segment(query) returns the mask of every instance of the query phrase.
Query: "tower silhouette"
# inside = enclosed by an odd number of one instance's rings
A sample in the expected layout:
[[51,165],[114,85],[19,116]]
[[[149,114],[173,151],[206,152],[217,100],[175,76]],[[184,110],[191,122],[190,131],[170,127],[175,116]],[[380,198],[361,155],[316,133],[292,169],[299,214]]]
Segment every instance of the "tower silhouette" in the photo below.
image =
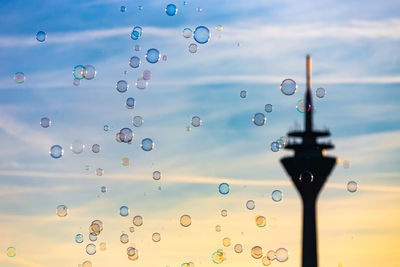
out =
[[[285,148],[294,150],[295,154],[291,157],[285,157],[280,160],[295,185],[302,199],[303,207],[302,267],[317,267],[318,263],[316,213],[316,203],[319,193],[336,163],[336,157],[325,157],[325,149],[331,149],[335,146],[329,143],[318,143],[316,138],[330,136],[329,130],[319,131],[313,130],[313,110],[311,86],[311,57],[307,54],[306,61],[306,79],[305,110],[305,127],[304,131],[292,131],[288,133],[289,141]],[[301,138],[301,142],[297,141]]]

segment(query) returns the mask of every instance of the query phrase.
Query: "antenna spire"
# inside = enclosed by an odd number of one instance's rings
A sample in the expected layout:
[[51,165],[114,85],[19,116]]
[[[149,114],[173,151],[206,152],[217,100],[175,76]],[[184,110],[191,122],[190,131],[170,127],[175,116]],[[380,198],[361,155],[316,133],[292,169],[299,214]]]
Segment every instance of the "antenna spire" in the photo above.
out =
[[313,126],[312,109],[313,111],[312,104],[311,81],[312,69],[312,63],[311,56],[307,54],[306,59],[306,89],[305,114],[306,115],[305,122],[305,131],[308,132],[312,132],[313,130]]

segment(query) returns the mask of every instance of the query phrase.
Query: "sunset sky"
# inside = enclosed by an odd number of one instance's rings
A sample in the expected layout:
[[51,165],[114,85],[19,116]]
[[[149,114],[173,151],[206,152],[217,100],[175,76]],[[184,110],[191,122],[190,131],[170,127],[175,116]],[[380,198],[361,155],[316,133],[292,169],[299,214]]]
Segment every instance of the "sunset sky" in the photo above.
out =
[[[400,1],[296,1],[292,0],[230,1],[135,1],[96,0],[80,1],[6,1],[0,4],[0,210],[0,267],[77,267],[88,259],[94,267],[127,266],[154,267],[180,267],[182,263],[193,262],[196,266],[218,266],[211,261],[212,252],[224,249],[227,258],[219,267],[262,266],[262,262],[251,257],[251,247],[261,246],[265,252],[285,247],[290,253],[287,262],[273,261],[270,266],[295,267],[301,263],[301,201],[279,160],[292,151],[271,152],[270,144],[304,121],[295,106],[305,95],[305,54],[311,54],[313,61],[313,91],[322,86],[327,92],[325,98],[314,98],[316,128],[329,127],[334,148],[327,153],[340,158],[320,196],[318,204],[319,262],[322,267],[370,267],[374,266],[395,267],[400,265]],[[198,53],[190,54],[187,47],[196,40],[183,38],[182,30],[187,27],[193,30],[200,25],[210,28],[211,38],[207,44],[198,44]],[[72,68],[79,64],[96,66],[97,76],[92,80],[82,80],[79,86],[73,86]],[[90,223],[97,219],[103,221],[104,229],[96,241],[97,253],[91,256],[86,253]],[[135,134],[132,144],[117,143],[114,136],[123,127],[130,127]],[[298,83],[298,91],[289,97],[281,93],[279,84],[287,77]],[[156,48],[168,59],[151,65],[144,56],[149,48]],[[146,90],[136,89],[135,82],[145,70],[151,70],[151,79]],[[55,160],[48,155],[50,147],[57,144],[64,148],[64,156]],[[86,145],[84,151],[77,156],[68,148],[75,139]],[[252,118],[259,111],[267,116],[267,123],[260,127],[253,125]],[[139,259],[131,262],[125,252],[130,245],[139,249]],[[144,138],[151,138],[155,145],[152,151],[144,152],[139,145]],[[131,40],[130,34],[134,26],[142,26],[144,35],[138,40]],[[114,87],[119,80],[126,80],[131,87],[122,95]],[[137,215],[144,217],[144,224],[131,233],[132,218]],[[63,218],[56,216],[56,207],[63,204],[69,207],[69,214]],[[202,126],[186,131],[193,116],[202,118]],[[185,228],[178,223],[183,214],[191,215],[192,226]],[[140,56],[142,64],[137,70],[127,64],[132,56]],[[168,16],[163,9],[172,2],[178,9],[176,16]],[[257,214],[267,218],[267,227],[257,227],[254,220]],[[224,182],[230,184],[230,194],[220,195],[218,185]],[[273,202],[270,194],[277,189],[283,192],[283,201]],[[358,192],[347,192],[346,185],[351,180],[358,182]],[[24,72],[26,81],[18,85],[14,80],[15,72]],[[126,109],[125,102],[129,96],[136,99],[135,109]],[[141,127],[132,126],[133,116],[143,116],[144,122]],[[125,204],[131,210],[128,217],[119,216],[119,208]],[[41,117],[49,117],[52,123],[48,129],[39,125]],[[36,40],[37,31],[47,32],[47,40],[41,43]],[[129,235],[129,244],[119,242],[122,231]],[[7,247],[16,248],[16,257],[7,257]],[[244,245],[242,254],[233,252],[235,243]],[[233,245],[224,248],[221,240],[229,236]],[[152,180],[152,173],[157,170],[163,175],[159,181]],[[84,242],[78,245],[74,240],[77,233],[83,234]],[[100,144],[101,152],[96,154],[91,151],[92,144]],[[161,241],[156,243],[151,240],[154,232],[160,233]],[[247,200],[255,200],[255,210],[246,208]],[[265,113],[264,106],[269,103],[275,107],[271,113]],[[130,166],[123,166],[121,162],[124,157],[130,158]],[[104,176],[95,176],[96,168],[104,169]],[[240,99],[240,90],[247,90],[249,96]],[[343,159],[351,161],[348,169],[342,167]],[[100,242],[106,242],[107,250],[99,250]],[[220,216],[223,209],[227,209],[228,217]],[[107,193],[101,193],[101,186],[107,186]],[[214,231],[217,224],[223,228],[221,232]],[[121,6],[126,6],[126,12],[121,12]],[[133,50],[139,44],[141,51]]]

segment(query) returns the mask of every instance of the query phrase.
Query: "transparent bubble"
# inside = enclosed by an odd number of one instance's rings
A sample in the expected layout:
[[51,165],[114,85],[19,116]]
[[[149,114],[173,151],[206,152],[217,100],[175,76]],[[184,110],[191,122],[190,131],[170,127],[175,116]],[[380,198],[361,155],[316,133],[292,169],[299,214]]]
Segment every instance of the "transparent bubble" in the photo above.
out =
[[312,173],[308,171],[304,171],[300,174],[299,179],[299,180],[303,182],[303,181],[306,182],[313,182],[313,178],[314,178]]
[[156,180],[160,180],[161,176],[161,175],[160,171],[154,171],[153,174],[153,179]]
[[266,220],[266,218],[264,216],[258,215],[255,218],[255,222],[258,227],[265,227],[267,223]]
[[272,263],[271,262],[268,258],[269,257],[265,256],[262,258],[262,263],[264,266],[268,266]]
[[79,86],[80,84],[80,79],[78,79],[74,78],[73,81],[73,85],[75,86]]
[[40,42],[42,42],[46,41],[47,37],[47,36],[46,32],[42,31],[38,31],[40,32],[37,32],[36,36],[36,40]]
[[142,36],[143,30],[140,26],[135,26],[132,31],[131,34],[131,39],[136,40],[137,40]]
[[99,247],[100,245],[100,250],[105,251],[107,248],[106,244],[107,243],[104,242],[100,243]]
[[280,248],[275,251],[275,256],[276,260],[280,262],[284,262],[288,260],[289,253],[287,249],[283,248]]
[[120,238],[120,242],[124,244],[128,243],[129,241],[129,236],[127,234],[123,233],[124,234],[121,234]]
[[82,263],[82,267],[92,267],[92,263],[89,261],[85,261]]
[[91,65],[86,65],[85,67],[86,71],[84,79],[85,78],[87,80],[91,80],[95,78],[97,73],[95,67]]
[[280,149],[280,144],[277,142],[272,142],[270,146],[271,147],[271,151],[276,152],[278,152]]
[[283,195],[281,191],[279,190],[274,190],[271,195],[271,197],[273,201],[278,202],[282,200]]
[[238,253],[242,253],[243,251],[243,246],[240,244],[235,244],[234,249],[235,252]]
[[120,135],[119,134],[120,141],[125,143],[129,143],[133,140],[134,136],[134,135],[131,129],[129,128],[124,128],[122,129],[121,129],[119,133]]
[[217,251],[212,254],[212,261],[217,264],[221,264],[226,258],[225,259],[225,255],[222,249],[218,249]]
[[253,116],[252,121],[256,126],[263,126],[266,122],[267,120],[264,114],[260,113],[257,113]]
[[141,78],[137,79],[137,80],[135,84],[137,88],[143,90],[147,88],[148,86],[148,81],[145,80]]
[[140,45],[135,45],[134,48],[135,51],[141,51],[141,49]]
[[120,10],[122,13],[126,12],[126,7],[125,6],[121,6],[120,9]]
[[167,55],[164,54],[162,57],[163,62],[164,61],[167,61],[168,58]]
[[155,242],[159,242],[161,239],[161,235],[158,233],[153,233],[152,236],[152,240]]
[[16,255],[16,248],[14,247],[8,247],[7,250],[7,256],[10,257],[15,257]]
[[108,192],[107,191],[107,187],[106,186],[102,186],[101,188],[101,192],[104,193]]
[[158,62],[159,61],[161,56],[160,57],[160,52],[156,49],[154,48],[152,48],[148,50],[145,56],[147,61],[148,61],[148,62],[153,64]]
[[135,56],[131,57],[129,61],[129,65],[133,68],[137,68],[141,65],[141,61],[139,57]]
[[193,33],[191,29],[189,28],[185,28],[182,32],[182,36],[185,38],[191,38],[193,35]]
[[123,158],[122,159],[121,164],[124,166],[129,166],[130,161],[129,158],[125,157]]
[[142,74],[142,79],[145,80],[146,80],[146,81],[151,79],[151,71],[147,70],[144,70]]
[[192,117],[191,121],[191,125],[194,127],[198,127],[202,124],[202,120],[199,118],[201,117],[195,116],[193,117]]
[[228,194],[230,190],[229,184],[225,183],[221,183],[219,186],[219,192],[224,195]]
[[82,153],[85,147],[85,145],[80,142],[81,141],[76,140],[72,142],[70,146],[70,149],[73,153],[78,154]]
[[292,95],[296,92],[297,88],[297,85],[295,81],[291,79],[287,79],[283,80],[280,86],[280,88],[281,92],[285,95]]
[[191,53],[196,53],[198,49],[197,44],[193,43],[191,43],[188,48],[188,51]]
[[132,222],[134,225],[139,227],[139,226],[143,225],[143,217],[139,215],[138,215],[134,217],[132,221]]
[[58,145],[54,145],[50,148],[49,152],[50,156],[55,159],[58,159],[62,157],[64,153],[64,151],[62,147]]
[[217,31],[222,31],[223,30],[223,26],[221,25],[217,25],[216,28]]
[[267,258],[272,261],[275,260],[275,251],[273,250],[269,250],[267,253]]
[[136,248],[130,247],[128,247],[127,252],[128,258],[133,261],[138,259],[139,257],[139,252]]
[[348,160],[344,160],[342,164],[343,168],[347,169],[348,168],[350,167],[350,161]]
[[86,74],[86,68],[82,65],[78,65],[74,67],[73,71],[73,75],[75,78],[80,80],[85,78]]
[[246,205],[247,209],[252,210],[255,208],[255,202],[252,200],[248,200],[246,203]]
[[135,227],[130,227],[129,230],[132,234],[135,230],[134,229],[134,228]]
[[151,151],[154,147],[154,143],[151,138],[146,138],[142,140],[141,144],[141,148],[145,151]]
[[240,97],[242,98],[246,98],[248,95],[247,91],[246,90],[242,90],[240,93]]
[[92,243],[88,244],[86,247],[86,251],[88,255],[94,255],[96,252],[96,245]]
[[177,14],[178,10],[176,6],[177,5],[172,4],[168,4],[165,9],[166,14],[169,16],[173,16]]
[[221,216],[226,217],[227,215],[227,210],[221,210]]
[[130,97],[126,99],[126,108],[131,109],[133,109],[135,106],[136,102],[134,98],[132,97]]
[[14,76],[14,79],[16,83],[20,84],[24,82],[26,78],[23,72],[16,72]]
[[140,116],[137,116],[133,117],[133,118],[132,122],[135,127],[138,127],[142,126],[142,125],[144,121],[142,117]]
[[46,128],[50,127],[51,125],[51,120],[49,118],[45,117],[43,117],[42,119],[41,117],[40,123],[41,127]]
[[353,181],[349,181],[347,184],[347,190],[352,193],[356,192],[358,190],[358,186],[357,182]]
[[220,232],[221,230],[221,226],[220,225],[216,225],[215,229],[216,227],[216,232]]
[[191,224],[191,217],[188,215],[182,215],[180,219],[180,224],[184,227],[189,227]]
[[259,246],[254,246],[251,250],[251,256],[256,259],[260,259],[263,255],[263,249]]
[[319,98],[323,98],[326,94],[326,92],[324,88],[318,88],[316,91],[316,96]]
[[268,114],[269,113],[273,111],[273,107],[272,104],[266,104],[265,106],[265,110]]
[[102,176],[104,174],[104,170],[101,168],[97,168],[95,172],[96,175],[98,176]]
[[228,247],[231,245],[231,241],[229,237],[224,237],[222,242],[223,246]]
[[[301,113],[304,113],[306,109],[306,103],[304,99],[302,99],[298,101],[296,107],[297,111]],[[307,109],[309,111],[311,109],[311,105],[309,105]]]
[[83,235],[81,234],[76,234],[75,238],[75,242],[78,243],[82,243],[83,241]]
[[125,93],[128,89],[129,87],[128,83],[124,80],[121,80],[117,82],[116,86],[116,90],[121,93]]
[[200,26],[196,28],[194,32],[194,40],[199,43],[202,44],[204,44],[208,42],[211,36],[211,34],[208,28],[204,26]]
[[101,148],[99,144],[94,144],[93,146],[92,144],[92,149],[91,149],[93,153],[99,153],[101,150]]
[[89,240],[93,242],[97,240],[97,235],[93,233],[90,233],[89,236]]
[[110,127],[108,125],[104,125],[103,127],[104,131],[109,131]]
[[126,206],[121,206],[120,209],[120,215],[124,217],[128,216],[129,214],[129,208]]

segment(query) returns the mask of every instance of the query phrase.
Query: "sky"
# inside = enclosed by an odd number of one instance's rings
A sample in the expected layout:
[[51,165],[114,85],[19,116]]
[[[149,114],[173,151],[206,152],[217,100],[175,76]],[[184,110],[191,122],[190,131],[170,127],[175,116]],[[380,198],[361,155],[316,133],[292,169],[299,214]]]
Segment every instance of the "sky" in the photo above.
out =
[[[400,114],[400,3],[396,1],[282,1],[189,1],[184,2],[91,0],[45,1],[1,1],[0,7],[0,128],[0,265],[7,267],[81,266],[84,261],[90,261],[94,267],[121,266],[145,266],[178,267],[187,261],[199,266],[215,266],[211,259],[212,252],[223,249],[226,259],[220,266],[263,266],[261,260],[252,258],[251,247],[260,246],[264,252],[285,248],[290,252],[287,262],[272,261],[271,266],[299,266],[301,261],[301,200],[280,162],[281,157],[293,155],[291,151],[271,152],[270,143],[303,125],[303,114],[297,111],[295,104],[305,96],[305,55],[311,54],[313,62],[312,89],[325,88],[325,98],[314,97],[315,127],[321,129],[328,127],[332,134],[329,139],[336,147],[327,154],[339,158],[318,200],[319,264],[324,267],[349,266],[398,266],[400,261]],[[191,54],[187,47],[196,40],[183,38],[182,29],[208,26],[212,36],[206,44],[198,44],[198,52]],[[72,70],[76,65],[93,65],[98,73],[93,80],[81,80],[80,86],[74,86]],[[88,226],[96,218],[104,223],[104,229],[95,242],[89,240]],[[114,136],[124,127],[132,128],[134,135],[132,144],[117,143]],[[280,90],[280,83],[287,78],[294,79],[299,87],[294,95],[286,96]],[[146,61],[146,50],[157,48],[168,59],[152,64]],[[144,70],[151,70],[151,77],[145,90],[136,89],[135,83]],[[53,144],[62,146],[65,154],[57,160],[50,157],[49,150]],[[264,126],[253,125],[252,116],[260,111],[268,118]],[[145,137],[154,140],[154,149],[148,152],[141,150],[140,143]],[[69,147],[76,139],[86,146],[82,154],[74,154]],[[139,250],[139,259],[131,262],[126,255],[129,245]],[[143,34],[139,40],[131,40],[130,34],[134,26],[142,26]],[[126,80],[130,86],[125,94],[114,89],[119,80]],[[145,222],[131,233],[132,217],[141,215]],[[182,228],[178,219],[185,214],[191,215],[192,226]],[[164,9],[170,2],[178,7],[176,16],[168,16]],[[141,66],[135,70],[128,65],[132,55],[141,58]],[[254,221],[256,214],[266,216],[266,227],[257,227]],[[218,192],[218,185],[224,182],[230,184],[230,192],[224,196]],[[187,131],[192,116],[200,116],[202,124]],[[359,183],[357,192],[349,193],[345,186],[350,180]],[[66,204],[69,214],[58,218],[55,208]],[[277,203],[271,199],[272,190],[282,190],[283,198]],[[136,107],[127,110],[124,103],[128,97],[135,97]],[[15,72],[24,72],[26,80],[18,85],[14,80]],[[133,116],[142,116],[144,120],[142,127],[132,126]],[[50,118],[52,126],[43,129],[39,123],[42,117]],[[97,246],[96,254],[88,255],[85,248],[91,242]],[[47,40],[41,43],[36,40],[37,31],[47,32]],[[129,216],[123,217],[119,215],[120,206],[129,206]],[[129,242],[123,245],[119,238],[123,232],[129,234]],[[161,233],[161,242],[152,242],[152,233]],[[243,244],[243,253],[234,253],[234,244]],[[247,200],[255,200],[255,210],[247,210]],[[96,154],[91,151],[92,144],[101,145],[101,152]],[[161,171],[161,180],[152,180],[152,172]],[[15,247],[15,257],[7,257],[8,247]],[[75,243],[75,235],[81,233],[85,242]],[[273,112],[265,113],[264,105],[273,104]],[[222,239],[231,238],[231,247],[223,246]],[[120,163],[125,157],[131,161],[128,167]],[[242,89],[248,92],[247,98],[239,98]],[[97,167],[104,170],[102,177],[95,174]],[[350,161],[350,168],[341,167],[344,160]],[[101,241],[107,244],[107,250],[100,250]],[[220,215],[223,208],[229,213],[225,218]],[[107,193],[100,192],[102,185],[107,187]],[[222,230],[216,233],[215,226],[220,225]]]

